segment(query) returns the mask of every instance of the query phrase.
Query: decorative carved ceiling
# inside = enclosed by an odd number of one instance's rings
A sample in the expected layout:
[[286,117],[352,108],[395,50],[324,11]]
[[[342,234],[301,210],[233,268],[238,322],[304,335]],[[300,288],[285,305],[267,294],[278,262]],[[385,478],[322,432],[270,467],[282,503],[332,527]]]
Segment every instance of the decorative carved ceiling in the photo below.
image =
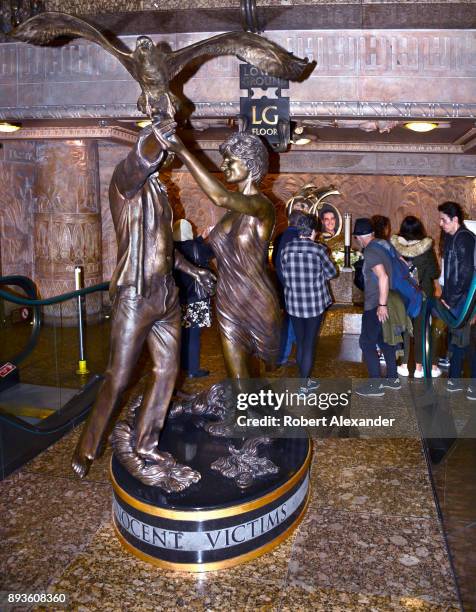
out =
[[[411,0],[257,0],[257,17],[262,31],[316,28],[465,28],[476,27],[476,4],[471,0]],[[86,16],[103,28],[118,34],[135,34],[147,31],[151,33],[216,31],[241,30],[240,0],[44,0],[46,10],[56,10]]]
[[[291,172],[304,153],[325,169],[325,153],[331,153],[338,162],[335,171],[347,163],[358,172],[372,172],[380,163],[380,171],[408,172],[413,155],[423,155],[425,160],[415,171],[445,171],[451,174],[474,174],[474,165],[462,158],[476,153],[476,31],[452,29],[364,29],[361,23],[358,29],[342,29],[296,30],[298,21],[289,20],[287,31],[277,29],[266,34],[287,48],[317,61],[317,67],[308,81],[290,86],[291,116],[312,142],[303,147],[292,146],[286,162]],[[125,144],[133,143],[137,129],[135,122],[140,115],[136,108],[137,86],[118,62],[96,45],[79,40],[60,47],[35,47],[19,43],[0,44],[0,120],[20,121],[25,129],[12,136],[0,134],[0,140],[95,138]],[[219,142],[230,133],[239,110],[238,62],[233,58],[215,58],[184,77],[183,96],[193,103],[186,112],[192,113],[184,135],[189,142],[197,141],[200,148],[215,152]],[[337,14],[344,9],[386,6],[390,16],[395,4],[381,1],[366,1],[303,3],[293,1],[289,7],[277,0],[271,8],[279,11],[331,7]],[[169,23],[179,15],[185,20],[188,5],[161,1],[161,12],[148,13],[149,20],[143,23],[141,33],[157,30],[156,23]],[[208,32],[181,33],[180,27],[153,37],[167,43],[178,49],[212,34],[213,19],[208,19]],[[424,134],[415,134],[402,127],[410,119],[433,119],[446,127]],[[101,13],[106,3],[74,1],[78,9]],[[148,9],[150,3],[121,0],[120,10]],[[449,4],[457,12],[458,2],[432,4],[400,2],[400,5],[432,6],[435,11]],[[197,10],[220,10],[204,1]],[[131,47],[135,42],[135,36],[123,36],[123,42]],[[318,25],[311,10],[306,26]],[[389,160],[389,165],[376,162],[372,155]],[[229,29],[240,29],[238,20],[228,23]],[[69,9],[64,3],[61,7],[49,5],[45,8]],[[476,2],[468,2],[467,7],[476,6]],[[115,2],[106,5],[113,11]],[[433,154],[435,163],[427,162]]]

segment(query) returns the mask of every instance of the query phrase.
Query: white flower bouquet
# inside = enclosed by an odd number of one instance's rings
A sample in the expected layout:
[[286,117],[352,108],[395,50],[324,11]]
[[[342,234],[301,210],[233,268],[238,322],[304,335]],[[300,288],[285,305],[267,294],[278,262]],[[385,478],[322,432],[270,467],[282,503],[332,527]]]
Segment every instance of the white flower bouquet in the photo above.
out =
[[[339,269],[340,270],[344,268],[344,260],[345,258],[343,249],[336,249],[331,252],[332,258],[334,262]],[[350,259],[351,267],[353,267],[354,263],[359,260],[362,256],[361,251],[351,250]]]

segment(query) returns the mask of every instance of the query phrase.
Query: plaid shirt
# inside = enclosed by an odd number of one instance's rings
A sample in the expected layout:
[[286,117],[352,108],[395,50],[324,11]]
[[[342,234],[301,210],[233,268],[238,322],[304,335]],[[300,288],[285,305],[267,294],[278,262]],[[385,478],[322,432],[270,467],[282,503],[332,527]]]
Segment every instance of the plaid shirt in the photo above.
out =
[[281,262],[285,283],[285,294],[286,310],[290,315],[303,318],[315,317],[325,311],[332,301],[328,287],[326,282],[336,275],[336,268],[327,253],[327,248],[322,244],[306,239],[297,238],[288,243],[284,248],[281,254]]

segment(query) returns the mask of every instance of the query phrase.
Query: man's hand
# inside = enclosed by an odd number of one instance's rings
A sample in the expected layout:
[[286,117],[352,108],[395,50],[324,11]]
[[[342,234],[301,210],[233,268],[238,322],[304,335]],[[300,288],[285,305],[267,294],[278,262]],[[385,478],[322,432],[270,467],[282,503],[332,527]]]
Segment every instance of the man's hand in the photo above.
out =
[[183,143],[176,133],[177,124],[173,121],[165,121],[158,123],[153,123],[152,126],[153,131],[158,141],[164,150],[179,154],[185,147]]
[[382,323],[386,321],[389,317],[388,311],[388,307],[386,306],[378,306],[377,311],[377,316],[378,320]]
[[204,289],[208,295],[214,295],[216,288],[216,283],[217,279],[213,273],[207,269],[203,268],[198,268],[196,271],[196,280]]

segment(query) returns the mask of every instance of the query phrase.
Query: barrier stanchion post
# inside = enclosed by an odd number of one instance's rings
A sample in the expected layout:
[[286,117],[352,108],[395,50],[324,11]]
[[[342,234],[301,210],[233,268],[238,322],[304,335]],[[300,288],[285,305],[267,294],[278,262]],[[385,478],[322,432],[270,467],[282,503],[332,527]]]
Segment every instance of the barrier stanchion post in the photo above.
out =
[[[83,309],[82,308],[82,296],[78,295],[77,299],[78,321],[79,354],[78,368],[76,371],[77,374],[82,375],[88,374],[87,363],[85,354],[84,343]],[[75,273],[75,290],[82,289],[83,269],[81,266],[76,266],[74,271]]]
[[351,217],[352,219],[351,213],[346,212],[344,215],[344,268],[351,269]]

